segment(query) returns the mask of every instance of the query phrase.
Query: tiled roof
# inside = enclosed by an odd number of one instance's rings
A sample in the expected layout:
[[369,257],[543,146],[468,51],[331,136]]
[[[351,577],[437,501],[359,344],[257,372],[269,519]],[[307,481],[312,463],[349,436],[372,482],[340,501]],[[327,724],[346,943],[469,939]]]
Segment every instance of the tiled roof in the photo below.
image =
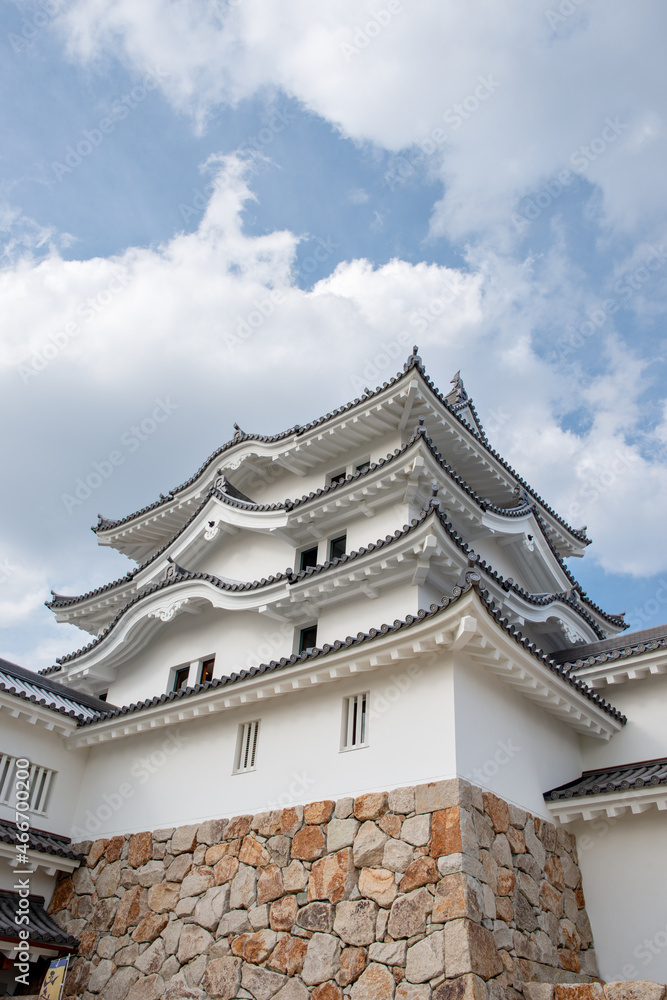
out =
[[105,707],[105,703],[96,698],[79,692],[56,681],[43,679],[43,676],[0,658],[0,690],[30,702],[75,719],[94,718],[101,707]]
[[[79,861],[83,861],[83,856],[72,850],[70,846],[71,842],[70,838],[31,828],[29,834],[28,848],[45,854]],[[16,844],[16,838],[17,828],[15,824],[7,820],[0,819],[0,841],[5,843]]]
[[667,784],[667,758],[583,772],[580,778],[551,790],[544,795],[545,800],[552,801],[624,791]]
[[613,624],[625,627],[622,615],[607,614],[589,599],[572,574],[551,540],[535,504],[530,502],[524,493],[516,507],[501,507],[480,496],[453,468],[443,457],[428,434],[420,417],[419,424],[412,436],[402,447],[362,470],[358,470],[337,481],[297,498],[269,504],[257,504],[246,498],[224,478],[224,490],[219,479],[215,482],[202,502],[185,522],[168,541],[142,563],[128,572],[125,576],[79,596],[66,596],[54,594],[53,600],[44,604],[51,609],[65,608],[82,602],[130,581],[145,568],[165,553],[177,538],[181,536],[213,496],[231,507],[258,512],[292,510],[322,496],[343,488],[349,483],[364,477],[404,455],[420,438],[424,440],[432,455],[450,479],[454,482],[484,511],[488,511],[503,517],[513,518],[522,517],[529,513],[534,513],[547,543],[565,574],[587,604]]
[[[625,634],[596,642],[560,650],[552,654],[552,659],[556,662],[576,669],[589,665],[600,664],[609,661],[641,654],[647,651],[667,648],[667,624],[656,627]],[[577,659],[571,658],[574,652]]]
[[163,579],[148,586],[137,594],[120,609],[102,632],[87,644],[73,652],[56,659],[56,666],[45,668],[40,672],[45,676],[59,670],[61,666],[90,651],[106,638],[129,609],[146,597],[160,590],[186,580],[204,580],[221,590],[232,592],[255,590],[282,580],[291,584],[360,557],[394,542],[412,531],[433,512],[437,516],[445,531],[470,560],[507,591],[512,591],[528,603],[539,607],[558,602],[564,603],[573,608],[601,638],[603,633],[588,611],[584,608],[572,593],[561,592],[547,595],[532,595],[516,584],[510,577],[506,580],[472,549],[459,535],[440,509],[438,498],[432,498],[419,516],[406,525],[376,542],[330,561],[295,572],[291,568],[271,576],[250,582],[227,582],[212,574],[185,570],[173,563]]
[[[104,518],[100,514],[98,525],[91,528],[95,532],[110,530],[146,514],[173,500],[175,496],[195,482],[218,457],[238,444],[247,441],[256,441],[266,443],[281,441],[293,435],[299,436],[352,409],[363,404],[386,389],[398,383],[412,370],[417,370],[438,400],[465,428],[472,432],[482,445],[510,474],[567,532],[584,544],[590,544],[584,529],[575,529],[556,513],[502,457],[496,450],[491,447],[483,430],[472,401],[468,397],[455,403],[448,402],[448,397],[439,390],[427,374],[415,346],[402,371],[373,390],[368,389],[363,395],[303,426],[299,425],[274,435],[248,434],[238,429],[232,438],[211,454],[190,478],[152,503],[122,518],[113,520]],[[478,424],[479,434],[475,433],[458,412],[466,407],[470,408]]]
[[451,596],[443,598],[440,603],[431,604],[429,609],[420,609],[416,615],[409,615],[403,620],[395,620],[392,625],[384,624],[366,633],[362,632],[309,651],[265,663],[233,674],[162,695],[126,707],[112,709],[100,714],[96,719],[82,720],[79,726],[126,715],[161,704],[182,699],[212,688],[231,685],[257,675],[282,669],[295,663],[323,657],[344,648],[352,648],[370,642],[383,635],[399,633],[442,612],[475,586],[487,612],[506,633],[538,659],[552,672],[556,674],[585,697],[622,724],[626,722],[625,716],[578,678],[574,677],[552,662],[547,655],[504,618],[500,609],[495,606],[488,592],[480,587],[480,576],[476,571],[469,569],[464,574],[464,580],[453,589]]
[[[64,932],[45,911],[43,897],[30,896],[28,900],[29,905],[28,912],[29,922],[27,926],[22,924],[29,932],[29,940],[32,945],[44,945],[58,948],[64,951],[73,951],[78,948],[79,942],[76,938]],[[19,897],[17,893],[0,891],[0,937],[12,941],[18,941],[17,927],[15,919],[18,908]]]

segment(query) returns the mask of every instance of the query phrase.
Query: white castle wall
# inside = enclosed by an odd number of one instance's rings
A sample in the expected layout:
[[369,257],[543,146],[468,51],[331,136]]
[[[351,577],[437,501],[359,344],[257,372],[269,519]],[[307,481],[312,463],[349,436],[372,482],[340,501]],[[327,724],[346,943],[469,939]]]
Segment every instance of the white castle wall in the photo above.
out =
[[620,765],[667,756],[666,737],[667,730],[665,708],[667,704],[667,675],[652,675],[642,679],[598,689],[600,693],[628,717],[627,725],[608,743],[602,744],[594,740],[582,739],[584,769],[597,769],[612,765]]
[[667,870],[664,862],[667,825],[665,814],[656,810],[639,815],[626,815],[570,824],[566,828],[576,836],[580,868],[582,872],[587,908],[593,931],[601,976],[609,981],[628,979],[667,981]]

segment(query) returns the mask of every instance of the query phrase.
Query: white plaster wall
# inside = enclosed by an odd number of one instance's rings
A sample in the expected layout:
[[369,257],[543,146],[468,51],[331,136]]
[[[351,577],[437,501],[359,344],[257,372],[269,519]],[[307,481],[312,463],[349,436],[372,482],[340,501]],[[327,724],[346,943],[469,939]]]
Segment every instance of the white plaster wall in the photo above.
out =
[[543,797],[544,792],[581,774],[581,756],[578,736],[575,731],[462,654],[457,661],[454,679],[456,730],[457,771],[459,775],[538,816],[549,817]]
[[[123,739],[91,749],[89,766],[84,777],[80,805],[73,819],[75,837],[104,835],[181,824],[205,818],[257,812],[271,807],[355,794],[455,775],[451,666],[443,659],[429,665],[407,661],[309,691],[300,691],[245,708]],[[369,747],[344,752],[340,750],[343,697],[370,691]],[[232,775],[239,723],[261,719],[256,771]]]
[[242,530],[237,534],[232,536],[226,535],[218,536],[209,543],[210,547],[205,553],[196,567],[200,571],[242,582],[250,582],[274,575],[285,570],[287,566],[293,567],[295,549],[284,539],[268,534]]
[[270,660],[292,655],[294,627],[288,624],[282,624],[251,610],[234,612],[206,607],[199,615],[182,613],[170,622],[162,624],[147,647],[128,660],[120,667],[116,678],[109,687],[108,702],[117,705],[126,705],[159,695],[171,689],[170,682],[171,670],[195,660],[215,655],[214,677],[218,677]]
[[653,811],[638,815],[627,815],[571,824],[566,827],[577,836],[577,846],[587,910],[592,926],[600,974],[607,981],[630,980],[651,980],[661,983],[667,982],[667,866],[664,862],[667,839],[667,814]]
[[408,584],[393,587],[382,593],[375,599],[360,595],[339,605],[329,605],[323,609],[318,620],[318,646],[354,635],[361,631],[367,632],[371,628],[379,628],[383,623],[392,624],[395,619],[403,619],[409,614],[415,614],[417,610],[418,589]]
[[603,697],[627,716],[627,725],[606,744],[582,737],[582,751],[584,766],[586,770],[626,764],[653,759],[667,757],[667,675],[653,675],[640,680],[630,681],[598,690]]
[[[62,737],[41,727],[20,719],[13,719],[3,712],[0,734],[0,751],[19,758],[25,757],[36,764],[50,768],[56,772],[50,792],[46,815],[31,815],[31,823],[35,828],[67,836],[71,822],[73,805],[77,800],[87,760],[88,750],[66,750]],[[0,805],[0,817],[15,822],[15,808]]]
[[23,880],[29,879],[29,891],[31,895],[42,896],[45,902],[45,906],[48,906],[56,884],[56,875],[51,876],[40,870],[27,875],[17,875],[13,873],[11,861],[0,857],[0,890],[15,892],[18,877]]

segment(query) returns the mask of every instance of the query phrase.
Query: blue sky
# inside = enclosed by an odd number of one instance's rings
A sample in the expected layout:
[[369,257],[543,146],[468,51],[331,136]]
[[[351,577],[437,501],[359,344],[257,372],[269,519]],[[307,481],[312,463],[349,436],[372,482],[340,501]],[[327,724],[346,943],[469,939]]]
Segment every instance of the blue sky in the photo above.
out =
[[[395,373],[407,354],[385,364],[409,331],[436,383],[444,387],[460,368],[496,448],[571,522],[587,523],[595,544],[571,568],[595,600],[610,611],[626,610],[635,629],[667,621],[667,536],[663,513],[667,477],[664,326],[667,270],[664,77],[660,50],[667,14],[659,0],[641,0],[630,9],[616,0],[579,0],[457,3],[440,0],[305,3],[297,0],[203,0],[135,5],[119,0],[16,0],[0,10],[2,157],[0,161],[0,404],[5,485],[0,533],[0,654],[37,669],[80,643],[78,630],[56,626],[42,603],[50,590],[79,593],[127,571],[125,558],[97,547],[89,529],[98,512],[120,517],[184,480],[239,424],[269,434],[335,407]],[[170,415],[86,501],[69,510],[62,497],[165,399]],[[282,304],[251,339],[237,336],[245,317],[274,291]]]

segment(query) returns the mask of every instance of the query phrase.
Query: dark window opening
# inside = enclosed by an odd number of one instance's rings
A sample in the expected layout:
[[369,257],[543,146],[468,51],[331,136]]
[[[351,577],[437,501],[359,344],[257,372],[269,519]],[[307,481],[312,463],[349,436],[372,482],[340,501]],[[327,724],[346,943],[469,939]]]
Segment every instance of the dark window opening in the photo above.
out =
[[300,633],[299,654],[309,649],[315,648],[317,643],[317,625],[315,624],[302,629]]
[[188,666],[179,669],[175,671],[174,678],[173,691],[176,692],[187,686],[190,668]]
[[346,477],[346,471],[342,470],[333,474],[330,479],[330,484],[333,485],[341,483],[345,481]]
[[215,661],[215,657],[203,661],[201,668],[200,683],[204,684],[212,680]]
[[300,570],[302,571],[308,568],[317,566],[318,547],[315,546],[302,552],[300,559]]
[[103,692],[97,696],[99,700],[106,702],[108,696],[108,692]]
[[356,472],[364,472],[370,468],[371,463],[370,459],[361,463],[356,466]]
[[331,540],[330,544],[329,561],[332,561],[336,558],[342,557],[346,551],[346,534],[343,535]]

